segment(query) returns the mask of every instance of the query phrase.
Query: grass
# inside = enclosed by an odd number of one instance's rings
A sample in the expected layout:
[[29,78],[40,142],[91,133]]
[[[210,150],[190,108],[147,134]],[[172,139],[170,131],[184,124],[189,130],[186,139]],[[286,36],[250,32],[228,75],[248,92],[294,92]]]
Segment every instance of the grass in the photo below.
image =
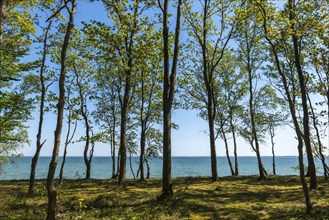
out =
[[[299,179],[295,176],[284,176],[272,177],[263,181],[259,181],[256,176],[245,176],[241,177],[221,177],[219,182],[211,183],[209,178],[203,177],[197,177],[177,178],[173,180],[174,186],[174,197],[164,200],[158,200],[161,189],[161,180],[153,179],[143,182],[136,180],[128,180],[126,189],[116,188],[116,180],[66,180],[63,185],[55,187],[58,193],[58,204],[57,215],[58,219],[325,219],[329,219],[329,182],[319,177],[319,188],[310,192],[314,209],[310,215],[305,214],[304,198]],[[47,203],[47,196],[45,187],[46,181],[38,181],[36,194],[32,196],[27,195],[28,181],[0,181],[0,219],[45,219]]]

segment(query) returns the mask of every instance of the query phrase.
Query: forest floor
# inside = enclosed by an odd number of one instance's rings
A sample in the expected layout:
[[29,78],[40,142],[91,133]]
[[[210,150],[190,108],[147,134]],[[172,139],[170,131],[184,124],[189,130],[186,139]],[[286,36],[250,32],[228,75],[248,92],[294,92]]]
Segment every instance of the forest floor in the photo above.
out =
[[[127,185],[125,189],[117,188],[115,180],[65,180],[62,186],[55,185],[58,193],[58,200],[57,219],[64,219],[329,219],[329,181],[324,181],[323,177],[319,177],[319,188],[310,192],[314,209],[310,215],[305,214],[304,198],[299,178],[295,176],[284,176],[272,177],[263,181],[259,181],[256,176],[244,176],[240,177],[221,177],[219,182],[211,183],[209,178],[203,177],[195,177],[177,178],[173,179],[174,187],[174,195],[171,199],[158,200],[161,190],[161,179],[152,179],[142,182],[135,180],[127,180]],[[38,181],[36,194],[32,196],[27,194],[28,186],[28,180],[16,180],[14,181],[0,181],[0,219],[45,219],[47,203],[46,180]]]

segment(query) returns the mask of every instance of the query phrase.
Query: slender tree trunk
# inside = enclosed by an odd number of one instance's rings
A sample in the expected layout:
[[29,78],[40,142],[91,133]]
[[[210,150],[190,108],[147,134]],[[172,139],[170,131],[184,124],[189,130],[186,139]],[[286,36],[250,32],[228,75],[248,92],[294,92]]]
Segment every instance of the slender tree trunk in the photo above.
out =
[[130,169],[134,179],[136,179],[136,176],[133,169],[132,162],[132,153],[129,149],[129,163]]
[[232,133],[234,148],[234,152],[235,168],[235,176],[239,176],[238,162],[237,147],[236,136],[235,131],[235,127],[233,123],[233,118],[231,114],[230,116],[230,124]]
[[[303,72],[301,62],[300,53],[299,36],[298,38],[296,34],[292,34],[292,39],[294,51],[295,64],[298,75],[299,84],[300,88],[300,92],[302,97],[303,119],[303,136],[306,149],[306,151],[308,162],[308,166],[310,173],[310,189],[314,189],[317,188],[317,182],[315,165],[312,150],[310,139],[309,120],[308,106],[307,104],[306,85]],[[289,7],[290,11],[289,16],[289,20],[294,20],[295,18],[295,3],[293,0],[289,0]],[[293,21],[291,25],[292,30],[295,30],[295,25]]]
[[146,157],[145,160],[147,168],[147,172],[146,179],[149,179],[150,177],[150,173],[151,173],[150,169],[150,165],[148,160]]
[[228,145],[226,137],[225,136],[224,142],[226,150],[226,155],[228,162],[232,177],[233,176],[235,176],[235,174],[232,163],[230,157],[229,152]]
[[[54,139],[54,145],[51,162],[50,161],[49,169],[47,177],[47,193],[48,197],[47,216],[47,220],[54,220],[56,215],[56,201],[57,193],[54,187],[54,177],[58,161],[58,154],[60,146],[62,128],[64,111],[65,99],[65,85],[66,63],[66,55],[69,44],[70,38],[74,24],[74,16],[76,8],[76,0],[71,0],[71,9],[67,8],[69,15],[69,20],[67,26],[65,35],[61,51],[61,58],[60,56],[61,64],[61,68],[59,80],[59,98],[57,106],[58,111],[55,134]],[[64,3],[69,5],[69,2]]]
[[118,154],[117,158],[118,156],[117,161],[117,172],[115,177],[118,177],[119,176],[120,164],[121,158],[120,153],[120,149],[119,149],[117,154]]
[[218,181],[217,160],[215,140],[215,133],[214,124],[216,112],[215,111],[217,107],[214,102],[214,92],[213,71],[210,70],[208,61],[207,46],[208,28],[207,30],[208,12],[209,1],[205,0],[204,3],[203,15],[202,40],[201,46],[202,50],[203,73],[203,77],[207,93],[207,111],[209,132],[210,144],[211,166],[212,180],[213,182]]
[[74,70],[76,77],[76,83],[78,87],[79,91],[80,103],[80,113],[84,121],[85,129],[85,135],[86,139],[85,144],[83,155],[84,155],[84,160],[86,167],[86,179],[90,179],[91,160],[92,156],[90,154],[88,158],[88,153],[90,145],[90,129],[91,129],[89,120],[88,119],[86,101],[83,92],[82,86],[83,88],[83,86],[80,81],[78,71],[74,65]]
[[[66,162],[67,150],[68,145],[70,144],[75,134],[77,126],[77,119],[75,122],[74,129],[72,133],[73,134],[70,134],[71,126],[71,110],[69,106],[68,123],[68,129],[65,142],[64,149],[63,158],[60,170],[59,180],[59,184],[62,184],[63,182],[63,177],[65,162]],[[69,97],[68,98],[69,100]]]
[[28,192],[31,194],[34,193],[35,189],[35,173],[40,153],[41,149],[44,144],[46,140],[42,143],[41,142],[42,130],[43,124],[44,108],[45,96],[47,91],[47,87],[45,86],[44,77],[45,64],[46,60],[47,50],[48,46],[47,45],[48,38],[48,34],[52,24],[52,20],[51,20],[46,27],[44,36],[43,45],[42,57],[39,78],[40,76],[41,94],[40,106],[39,111],[40,111],[39,116],[39,120],[37,137],[36,144],[36,151],[32,160],[31,167],[30,179],[30,183]]
[[276,175],[276,167],[275,156],[275,152],[274,148],[275,146],[274,139],[275,133],[274,128],[271,124],[269,128],[270,130],[271,145],[272,147],[272,165],[273,175]]
[[128,102],[130,97],[130,74],[126,77],[126,81],[124,97],[124,101],[123,105],[121,109],[121,118],[120,139],[120,161],[118,181],[118,186],[125,186],[126,172],[126,160],[127,152],[126,140],[127,124],[128,116],[129,106]]
[[168,15],[168,0],[164,0],[163,15],[163,36],[164,48],[163,46],[164,54],[164,75],[163,98],[163,161],[162,184],[162,195],[169,196],[173,194],[173,191],[171,187],[172,183],[171,174],[171,122],[170,87],[170,83],[168,78],[169,76],[169,38]]
[[63,185],[63,177],[65,162],[66,164],[67,149],[68,144],[66,142],[64,148],[63,158],[60,170],[59,181],[60,186],[62,183]]
[[144,111],[144,72],[142,72],[141,93],[142,91],[141,98],[141,105],[140,118],[141,128],[140,147],[140,155],[139,170],[141,174],[140,176],[140,180],[143,181],[144,179],[144,160],[145,154],[146,136],[146,122],[144,118],[143,119]]
[[308,102],[309,100],[310,109],[312,114],[313,122],[313,126],[316,132],[317,139],[319,147],[318,151],[320,159],[322,163],[324,174],[325,181],[326,180],[328,180],[328,166],[326,164],[325,157],[323,153],[322,140],[321,142],[320,134],[316,121],[316,117],[312,104],[311,100],[308,94],[307,93]]
[[208,122],[210,142],[210,146],[211,162],[212,180],[213,182],[218,181],[217,161],[216,150],[215,139],[214,122],[213,103],[213,99],[211,91],[208,91],[208,104],[207,108],[208,114]]
[[140,146],[141,149],[140,154],[140,164],[139,168],[140,174],[140,180],[144,180],[145,179],[144,176],[144,163],[145,153],[146,137],[146,133],[145,128],[144,121],[142,121],[141,135]]
[[256,129],[256,125],[254,117],[254,113],[253,102],[254,102],[253,95],[253,85],[252,81],[253,81],[252,73],[251,69],[249,52],[250,50],[249,46],[247,44],[248,56],[247,54],[248,62],[248,68],[249,88],[249,92],[250,96],[249,101],[249,108],[251,124],[252,132],[252,138],[255,144],[255,149],[258,163],[259,175],[259,179],[261,180],[266,179],[265,173],[260,154],[259,143]]
[[112,125],[109,127],[112,127],[111,131],[112,135],[111,145],[112,163],[112,179],[114,179],[116,175],[115,171],[116,169],[116,158],[115,160],[116,153],[116,149],[115,151],[116,145],[116,118],[117,120],[116,111],[116,107],[115,105],[116,97],[114,89],[114,87],[113,86],[111,91],[112,95],[112,99],[111,101],[112,103],[112,108],[111,106],[113,120],[112,121]]
[[[116,154],[115,147],[115,125],[112,129],[112,135],[111,146],[112,150],[111,148],[112,165],[112,177],[113,179],[116,175],[115,171],[116,167],[115,154]],[[114,115],[113,117],[115,117]]]
[[164,0],[163,8],[160,4],[161,9],[163,13],[163,41],[164,63],[164,74],[163,97],[163,162],[162,185],[162,196],[166,197],[173,195],[171,172],[171,125],[172,127],[171,116],[174,96],[175,90],[176,79],[177,67],[179,52],[180,21],[181,15],[181,10],[182,0],[178,0],[175,32],[174,49],[174,54],[172,62],[172,67],[171,74],[169,74],[169,41],[168,8],[168,0]]
[[[227,139],[223,126],[223,121],[221,121],[220,131],[221,131],[225,147],[226,151],[226,155],[229,166],[231,173],[232,176],[236,176],[235,175],[232,163],[230,158],[228,144]],[[221,118],[220,120],[222,120]]]

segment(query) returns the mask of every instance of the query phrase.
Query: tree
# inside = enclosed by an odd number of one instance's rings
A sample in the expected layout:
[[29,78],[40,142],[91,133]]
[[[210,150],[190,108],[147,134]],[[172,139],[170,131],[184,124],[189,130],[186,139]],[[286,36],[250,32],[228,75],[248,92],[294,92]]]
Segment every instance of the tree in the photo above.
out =
[[[275,112],[273,113],[269,113],[266,118],[266,120],[268,127],[268,131],[270,135],[271,144],[272,158],[272,171],[273,175],[276,175],[276,169],[275,150],[275,144],[274,140],[275,136],[275,131],[276,127],[284,125],[286,120],[289,117],[281,112]],[[277,102],[280,103],[278,98],[276,98]],[[276,106],[273,107],[277,108]],[[282,101],[281,102],[282,104]],[[282,108],[282,105],[281,106]]]
[[[294,94],[296,90],[291,90],[289,87],[289,80],[288,76],[294,73],[291,70],[285,66],[280,56],[282,53],[281,47],[286,44],[287,40],[286,30],[283,29],[279,35],[279,31],[277,24],[281,22],[281,19],[286,17],[280,12],[276,13],[275,8],[271,5],[266,2],[262,3],[258,2],[255,2],[251,5],[256,7],[257,19],[260,22],[264,32],[264,37],[269,47],[278,76],[278,80],[279,80],[283,88],[286,100],[287,100],[291,116],[295,130],[298,142],[298,152],[299,164],[300,178],[305,198],[306,212],[310,213],[312,209],[309,192],[307,186],[305,178],[304,170],[303,155],[303,139],[301,129],[297,119],[296,106],[296,102]],[[284,50],[282,54],[290,56],[288,54],[283,54],[286,52]],[[279,21],[273,19],[275,18],[280,19]],[[296,85],[293,82],[292,85]]]
[[[163,101],[163,160],[162,183],[162,196],[165,197],[172,196],[173,192],[172,186],[171,169],[171,131],[172,123],[171,116],[173,105],[175,90],[176,80],[178,61],[180,49],[180,35],[181,13],[182,0],[178,0],[177,6],[176,19],[176,23],[174,35],[173,57],[171,61],[169,55],[171,46],[169,43],[169,19],[168,8],[169,2],[168,0],[164,0],[163,4],[158,0],[159,6],[162,12],[162,23],[163,27],[162,31],[163,39]],[[170,66],[170,60],[172,64],[171,71],[169,70]]]
[[143,50],[139,45],[144,45],[143,40],[143,31],[149,26],[148,17],[144,13],[152,6],[153,2],[151,1],[129,1],[119,2],[110,0],[112,1],[103,1],[103,2],[109,11],[109,18],[111,19],[112,25],[110,26],[97,22],[93,29],[89,28],[92,33],[98,33],[97,37],[106,39],[107,44],[101,43],[98,47],[102,54],[105,51],[111,51],[110,55],[108,54],[106,60],[113,63],[118,72],[119,79],[122,86],[119,95],[121,119],[120,124],[120,145],[119,149],[120,155],[120,162],[118,180],[118,186],[125,186],[126,170],[127,142],[127,125],[133,96],[134,88],[136,85],[136,77],[139,67],[136,61],[140,57]]
[[47,26],[43,28],[43,36],[41,36],[39,40],[43,44],[42,49],[41,56],[41,63],[39,73],[40,87],[40,96],[39,115],[39,119],[37,136],[36,145],[36,151],[32,159],[31,168],[30,179],[30,183],[28,193],[33,194],[35,190],[35,173],[40,153],[41,150],[46,141],[46,140],[42,141],[42,132],[45,109],[45,106],[46,94],[49,87],[52,83],[51,82],[47,83],[47,79],[46,72],[46,62],[47,56],[49,49],[48,41],[49,33],[53,22],[52,18],[47,25]]
[[98,61],[101,63],[97,65],[98,70],[96,74],[96,87],[100,89],[95,93],[96,107],[95,111],[92,113],[95,119],[96,124],[98,124],[101,130],[104,130],[104,136],[108,137],[106,141],[110,143],[112,164],[112,179],[116,178],[118,173],[118,168],[116,172],[116,149],[118,141],[117,138],[118,134],[117,131],[119,116],[120,112],[119,111],[120,105],[118,97],[118,93],[120,90],[119,79],[116,74],[112,68],[107,68],[105,63],[105,67],[102,67],[102,61]]
[[151,178],[150,177],[151,172],[151,168],[149,163],[149,159],[158,157],[161,152],[162,148],[162,134],[159,130],[152,127],[149,128],[146,135],[146,148],[144,156],[144,161],[142,162],[145,162],[147,167],[146,178],[147,179]]
[[76,58],[73,64],[73,70],[75,75],[77,90],[78,88],[79,100],[80,106],[79,113],[82,118],[85,128],[85,136],[80,140],[85,142],[84,150],[83,154],[84,156],[84,160],[86,167],[86,179],[90,179],[91,163],[93,158],[94,146],[95,140],[94,140],[92,124],[90,117],[91,115],[88,109],[87,100],[90,99],[92,92],[88,84],[91,79],[89,74],[93,71],[87,68],[87,63],[83,62],[79,62],[79,58],[74,55],[72,57]]
[[[27,127],[23,124],[30,118],[32,107],[32,100],[26,97],[29,93],[18,85],[20,80],[24,79],[24,73],[34,69],[37,62],[23,62],[22,60],[28,53],[32,42],[31,35],[36,32],[29,10],[30,1],[16,1],[0,0],[0,165],[12,156],[15,156],[16,152],[24,143],[28,143]],[[15,7],[20,6],[19,10]]]
[[160,32],[158,31],[153,31],[146,34],[150,39],[146,39],[146,43],[143,48],[144,52],[144,56],[138,61],[143,64],[141,70],[140,68],[139,84],[137,85],[135,94],[137,100],[135,101],[136,105],[135,107],[137,124],[141,125],[140,126],[140,155],[139,164],[140,180],[142,181],[145,179],[144,174],[144,164],[146,155],[147,145],[147,135],[149,134],[149,130],[156,124],[159,124],[161,116],[161,88],[160,84],[161,78],[158,72],[160,72],[162,67],[161,62],[161,57],[158,55],[161,54],[161,42],[158,40]]
[[[257,157],[259,174],[259,179],[266,179],[265,171],[260,154],[259,134],[260,132],[256,127],[260,128],[261,126],[255,124],[258,123],[263,123],[256,119],[258,109],[256,109],[259,105],[256,100],[254,96],[257,90],[258,90],[257,85],[260,80],[260,75],[259,70],[264,60],[263,53],[263,49],[261,46],[261,39],[260,30],[257,26],[252,16],[248,16],[248,18],[243,20],[239,23],[238,30],[236,34],[236,40],[238,44],[239,58],[241,62],[241,71],[245,72],[248,79],[249,100],[248,107],[250,120],[247,120],[250,122],[251,134],[251,145],[255,152]],[[258,91],[261,92],[261,89]]]
[[[193,57],[197,57],[201,60],[190,60],[197,62],[199,66],[198,70],[202,72],[191,78],[193,79],[200,78],[203,80],[203,87],[206,98],[205,102],[207,111],[207,117],[209,129],[211,163],[212,181],[218,181],[217,161],[215,139],[215,132],[214,123],[218,108],[215,95],[215,86],[216,82],[215,77],[216,69],[222,60],[225,51],[234,29],[234,22],[230,23],[228,20],[229,15],[232,11],[232,1],[213,1],[205,0],[200,2],[201,12],[193,12],[191,3],[185,3],[186,20],[188,25],[188,34],[193,37],[193,41],[191,41],[196,43],[192,46]],[[214,21],[215,18],[219,18],[220,22],[216,23]],[[201,59],[196,55],[201,52],[202,56]]]
[[301,57],[303,51],[302,40],[302,36],[308,32],[304,33],[303,34],[304,30],[300,28],[300,25],[307,26],[314,25],[313,21],[302,22],[305,15],[305,11],[298,11],[298,6],[302,9],[311,6],[309,3],[297,3],[293,0],[289,0],[287,7],[289,19],[289,31],[291,31],[291,39],[293,44],[294,58],[295,67],[297,71],[301,97],[302,98],[303,118],[303,137],[307,155],[308,163],[308,169],[310,173],[310,189],[315,189],[317,186],[317,182],[315,165],[313,157],[310,136],[309,117],[307,96],[306,85],[306,77],[302,65],[303,61]]
[[[237,130],[241,124],[241,117],[243,109],[242,105],[248,90],[247,86],[248,84],[246,81],[245,73],[236,67],[239,66],[239,62],[238,58],[233,52],[227,51],[225,57],[223,58],[222,65],[219,65],[218,71],[219,76],[217,79],[220,96],[218,102],[220,111],[218,111],[218,114],[226,114],[223,116],[226,122],[226,127],[225,131],[227,135],[230,133],[233,140],[234,158],[235,165],[233,173],[231,170],[232,175],[238,176],[239,174],[238,164],[237,147]],[[227,158],[229,158],[228,149],[227,151]],[[215,120],[218,121],[218,119]]]
[[72,31],[74,24],[74,16],[76,9],[77,5],[75,0],[68,0],[64,1],[64,5],[59,8],[48,20],[49,20],[65,8],[69,15],[69,19],[66,28],[66,30],[61,49],[61,55],[60,57],[61,65],[59,81],[59,97],[57,107],[57,117],[56,128],[54,138],[54,145],[51,162],[50,163],[47,178],[47,192],[48,198],[47,215],[47,219],[50,220],[55,219],[56,209],[57,192],[54,187],[54,176],[58,161],[58,154],[60,146],[62,127],[64,113],[65,97],[65,80],[66,72],[67,52],[69,45]]

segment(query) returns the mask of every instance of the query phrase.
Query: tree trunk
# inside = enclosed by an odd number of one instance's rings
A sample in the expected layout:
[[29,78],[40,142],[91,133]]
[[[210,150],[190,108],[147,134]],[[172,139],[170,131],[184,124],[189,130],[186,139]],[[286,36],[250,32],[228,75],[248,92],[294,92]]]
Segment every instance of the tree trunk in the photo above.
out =
[[[66,63],[66,55],[69,44],[70,38],[74,24],[74,16],[76,8],[76,4],[75,0],[71,0],[71,10],[67,7],[69,14],[69,20],[67,26],[65,35],[61,51],[61,58],[60,56],[61,64],[61,68],[59,80],[59,98],[57,106],[58,111],[55,134],[54,139],[54,145],[51,162],[50,163],[47,178],[47,193],[48,197],[47,216],[47,220],[54,220],[56,215],[56,201],[57,193],[54,187],[54,177],[58,161],[58,154],[60,146],[61,136],[63,121],[64,110],[65,100],[65,85]],[[68,2],[65,3],[68,4]]]
[[117,171],[115,177],[118,177],[119,176],[120,164],[121,159],[120,152],[120,148],[117,153],[118,154],[117,163]]
[[146,135],[146,122],[144,118],[143,119],[144,111],[144,72],[142,72],[141,93],[142,91],[141,98],[141,105],[140,118],[141,128],[140,147],[140,155],[139,170],[141,174],[140,176],[140,180],[143,181],[144,179],[144,161],[145,153]]
[[151,173],[150,169],[150,165],[149,162],[147,158],[145,158],[145,160],[147,168],[147,172],[146,179],[149,179],[150,177],[150,171]]
[[28,192],[31,194],[34,193],[35,189],[35,173],[40,153],[41,149],[45,142],[41,143],[42,130],[43,124],[44,108],[45,96],[47,91],[47,87],[45,85],[44,79],[45,61],[46,63],[47,48],[48,34],[52,24],[52,19],[48,24],[46,30],[45,28],[45,33],[43,43],[42,59],[41,63],[40,72],[39,78],[40,76],[41,93],[39,120],[37,137],[36,144],[36,151],[34,156],[32,160],[31,167],[30,181],[29,190]]
[[141,135],[140,146],[140,164],[139,168],[140,174],[140,179],[142,182],[145,178],[144,177],[144,163],[145,153],[146,137],[146,133],[145,128],[144,121],[142,121]]
[[276,170],[275,155],[274,147],[275,147],[274,139],[275,133],[274,128],[271,124],[269,128],[270,130],[271,145],[272,147],[272,165],[273,175],[276,175]]
[[253,85],[252,80],[253,82],[252,72],[250,62],[250,55],[249,53],[250,49],[248,45],[247,44],[248,56],[248,68],[249,88],[249,92],[250,96],[249,101],[249,107],[251,124],[252,134],[252,139],[255,143],[255,150],[257,158],[258,163],[259,177],[260,180],[266,179],[265,173],[260,154],[258,137],[257,134],[256,128],[256,124],[254,119],[254,115],[253,102],[254,102],[253,97]]
[[213,182],[218,181],[217,161],[216,150],[215,140],[214,123],[213,103],[213,98],[211,92],[212,91],[208,91],[208,104],[207,108],[208,114],[208,121],[210,144],[211,165],[212,176],[212,180]]
[[[115,152],[115,125],[112,129],[112,133],[111,148],[112,148],[111,150],[112,166],[112,180],[116,175],[115,170],[116,166],[115,168],[116,164],[115,157],[116,150]],[[113,117],[115,117],[114,115]]]
[[68,145],[70,144],[75,134],[78,122],[77,121],[76,119],[74,127],[72,134],[70,134],[71,132],[71,126],[72,118],[71,120],[72,112],[71,107],[69,103],[70,101],[70,86],[69,88],[67,97],[68,107],[68,123],[67,121],[68,127],[67,134],[66,136],[64,148],[63,158],[60,171],[59,180],[59,184],[62,184],[63,182],[63,176],[64,168],[66,160],[67,150]]
[[133,152],[129,151],[129,163],[130,169],[134,179],[136,179],[136,177],[133,169],[132,162],[132,153]]
[[219,120],[221,120],[221,124],[220,128],[222,135],[226,151],[226,155],[229,166],[231,173],[232,176],[235,176],[234,170],[232,164],[230,157],[229,152],[228,144],[226,135],[224,130],[223,125],[224,121],[223,123],[222,119]]
[[[306,152],[308,161],[308,165],[310,173],[310,189],[314,189],[317,188],[317,182],[315,165],[312,150],[310,139],[309,120],[308,106],[307,104],[306,85],[302,68],[301,64],[300,51],[299,38],[296,34],[292,34],[292,39],[294,51],[295,64],[298,75],[298,77],[300,88],[300,92],[302,97],[303,119],[303,128],[304,132],[303,136],[306,149]],[[289,0],[289,7],[290,11],[289,16],[289,20],[293,20],[295,19],[294,12],[295,8],[295,4],[293,0]],[[292,30],[295,30],[295,24],[293,21],[291,25]]]
[[126,78],[126,83],[124,97],[124,101],[123,105],[121,109],[121,118],[120,139],[120,163],[118,181],[118,186],[125,186],[126,172],[126,160],[127,152],[126,140],[127,124],[129,107],[128,100],[129,102],[130,92],[130,73],[128,78],[128,75]]
[[169,74],[169,37],[168,14],[168,0],[164,0],[163,8],[160,4],[161,9],[163,13],[163,41],[164,63],[164,74],[163,97],[163,162],[162,185],[162,196],[165,197],[171,196],[173,194],[171,174],[171,125],[172,127],[171,116],[172,108],[175,90],[177,66],[180,47],[179,49],[180,24],[182,0],[178,0],[175,32],[174,45],[174,53],[172,63],[172,67],[171,74]]
[[68,144],[65,144],[63,156],[63,158],[60,170],[59,181],[60,186],[63,182],[63,177],[65,162],[66,162],[67,148]]
[[238,162],[237,147],[236,136],[235,131],[235,127],[233,123],[233,118],[231,114],[230,116],[230,122],[232,134],[234,147],[234,152],[235,168],[235,176],[239,176]]
[[115,134],[116,128],[116,107],[115,105],[116,95],[114,95],[113,94],[115,94],[114,87],[112,87],[112,108],[111,107],[113,120],[112,123],[113,124],[109,127],[112,127],[111,133],[112,132],[111,148],[112,160],[112,179],[115,178],[116,175],[115,170],[116,163],[115,159],[116,149],[115,151],[116,143],[116,132]]
[[307,97],[310,105],[310,109],[312,114],[313,122],[313,126],[316,132],[317,139],[319,147],[318,151],[320,159],[322,163],[324,174],[325,181],[326,180],[328,180],[328,166],[326,164],[325,157],[323,153],[323,149],[320,134],[316,121],[316,117],[312,104],[311,100],[308,94],[307,93]]

